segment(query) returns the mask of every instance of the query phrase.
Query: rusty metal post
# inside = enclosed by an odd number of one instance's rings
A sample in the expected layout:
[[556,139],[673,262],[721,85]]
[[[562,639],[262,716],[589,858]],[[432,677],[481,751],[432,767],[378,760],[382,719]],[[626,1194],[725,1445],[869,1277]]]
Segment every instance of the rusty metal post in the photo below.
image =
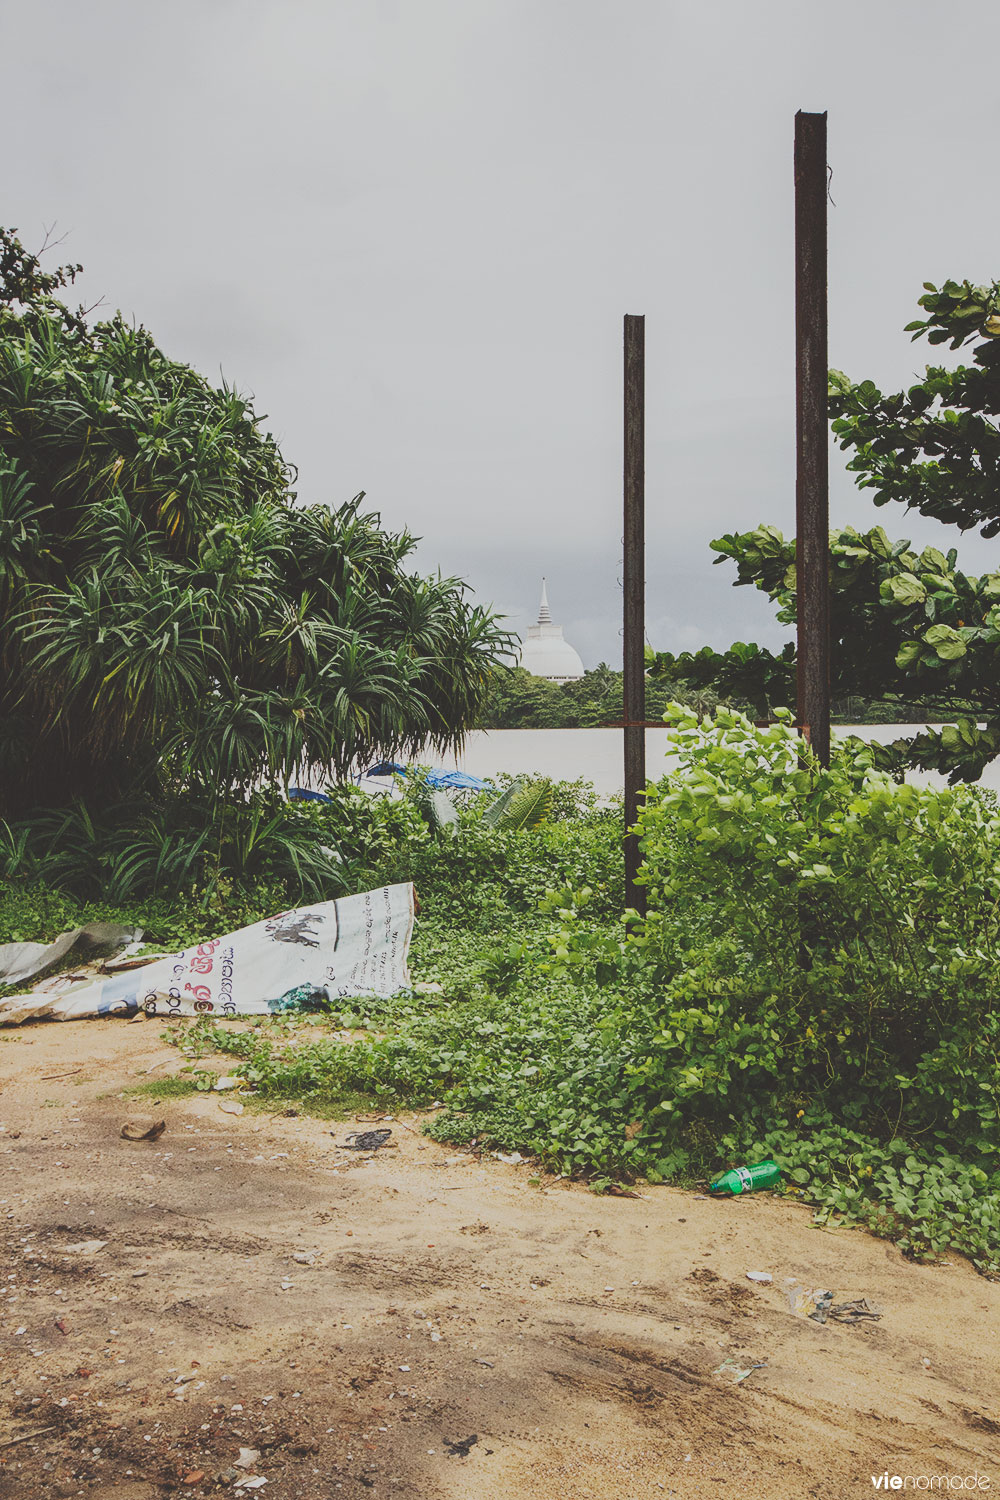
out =
[[645,789],[644,532],[644,373],[645,333],[643,316],[626,315],[624,319],[624,435],[623,690],[625,821],[625,904],[644,915],[646,910],[646,889],[635,881],[642,857],[637,836],[631,832],[639,813],[641,792]]
[[827,280],[827,115],[799,111],[795,117],[794,170],[795,193],[796,441],[797,715],[802,731],[822,765],[830,765],[830,638],[829,563]]

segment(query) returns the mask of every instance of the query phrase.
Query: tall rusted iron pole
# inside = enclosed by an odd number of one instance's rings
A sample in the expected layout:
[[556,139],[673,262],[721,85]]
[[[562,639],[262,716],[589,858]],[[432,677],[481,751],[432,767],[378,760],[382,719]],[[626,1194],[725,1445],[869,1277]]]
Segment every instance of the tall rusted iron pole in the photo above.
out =
[[637,836],[631,832],[639,813],[641,792],[645,789],[644,530],[644,407],[645,335],[644,316],[626,315],[624,319],[624,433],[623,690],[625,821],[625,905],[646,914],[646,888],[635,881],[642,857]]
[[830,643],[828,443],[827,406],[828,363],[827,330],[827,114],[798,112],[795,117],[794,170],[795,192],[796,412],[797,442],[796,491],[797,721],[822,765],[830,765]]

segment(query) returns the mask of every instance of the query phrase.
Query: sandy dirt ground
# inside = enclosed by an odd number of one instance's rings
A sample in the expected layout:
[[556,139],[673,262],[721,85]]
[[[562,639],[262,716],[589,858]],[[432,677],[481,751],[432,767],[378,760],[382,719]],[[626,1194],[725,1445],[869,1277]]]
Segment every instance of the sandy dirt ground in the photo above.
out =
[[[681,1190],[647,1187],[642,1198],[597,1198],[584,1187],[422,1139],[418,1115],[389,1120],[394,1145],[366,1158],[337,1148],[352,1124],[220,1110],[218,1094],[141,1105],[121,1096],[155,1070],[175,1071],[183,1061],[155,1023],[83,1020],[0,1032],[0,1222],[4,1251],[0,1344],[0,1498],[89,1495],[114,1500],[228,1494],[276,1500],[635,1500],[639,1497],[757,1495],[773,1500],[873,1494],[872,1475],[984,1475],[1000,1490],[1000,1289],[953,1256],[948,1266],[921,1267],[865,1233],[815,1229],[806,1208],[767,1196],[717,1202]],[[879,1323],[819,1325],[791,1314],[781,1283],[786,1276],[834,1290],[838,1301],[866,1295],[884,1312]],[[154,1109],[167,1123],[158,1141],[122,1140],[123,1121]],[[724,1361],[761,1366],[738,1385]],[[747,1270],[771,1272],[772,1285],[751,1284]]]

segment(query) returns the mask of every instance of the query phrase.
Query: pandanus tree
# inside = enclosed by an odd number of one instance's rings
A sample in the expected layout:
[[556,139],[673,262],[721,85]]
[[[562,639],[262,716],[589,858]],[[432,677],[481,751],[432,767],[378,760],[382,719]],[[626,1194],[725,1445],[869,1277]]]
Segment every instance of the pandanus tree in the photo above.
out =
[[[957,721],[874,753],[893,770],[909,765],[946,772],[952,781],[975,780],[1000,750],[1000,570],[975,577],[960,570],[957,550],[928,547],[918,552],[876,526],[865,532],[843,527],[830,537],[832,684],[834,695],[896,700]],[[830,372],[829,405],[833,428],[860,488],[872,490],[876,507],[895,502],[964,532],[975,528],[988,538],[1000,535],[1000,283],[984,286],[948,281],[940,289],[928,283],[918,303],[928,315],[909,324],[907,330],[933,344],[974,345],[971,366],[927,366],[924,378],[906,391],[886,395],[869,379],[856,384],[838,371]],[[708,688],[753,704],[761,716],[795,704],[796,649],[788,644],[780,654],[740,641],[724,652],[660,653],[650,661],[651,676],[690,688]],[[736,583],[756,585],[778,606],[778,620],[791,625],[796,618],[795,542],[767,524],[750,531],[712,541],[717,558],[737,563]]]
[[511,641],[495,614],[471,603],[459,579],[417,576],[405,567],[416,538],[385,532],[357,497],[337,507],[296,504],[295,476],[247,398],[166,357],[146,330],[117,317],[93,324],[58,298],[79,267],[46,272],[10,231],[0,231],[0,809],[6,816],[83,797],[89,805],[168,791],[224,796],[314,772],[342,778],[365,759],[455,747],[472,724]]

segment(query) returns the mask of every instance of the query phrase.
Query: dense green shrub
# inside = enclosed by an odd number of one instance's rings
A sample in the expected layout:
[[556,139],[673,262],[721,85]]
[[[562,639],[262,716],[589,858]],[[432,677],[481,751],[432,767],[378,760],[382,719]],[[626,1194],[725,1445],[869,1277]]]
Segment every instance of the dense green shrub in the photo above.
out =
[[[958,1245],[986,1269],[1000,1264],[1000,1088],[997,951],[1000,934],[1000,822],[991,797],[966,787],[942,790],[901,785],[873,769],[865,747],[850,745],[823,771],[786,722],[761,731],[737,715],[720,712],[712,725],[677,711],[672,773],[651,790],[640,825],[651,914],[626,931],[597,883],[562,880],[542,903],[553,919],[547,934],[522,916],[503,870],[487,876],[476,839],[422,845],[427,890],[437,893],[452,872],[461,890],[477,890],[482,932],[505,933],[494,946],[448,927],[449,901],[432,908],[417,934],[416,971],[443,984],[444,995],[366,1005],[347,1019],[368,1026],[370,1038],[347,1049],[317,1033],[307,1043],[267,1025],[241,1037],[217,1032],[217,1043],[241,1056],[261,1089],[329,1099],[360,1088],[384,1099],[445,1100],[432,1130],[445,1140],[480,1140],[534,1152],[566,1169],[607,1177],[699,1178],[732,1161],[774,1153],[785,1170],[786,1190],[800,1194],[824,1215],[860,1221],[922,1255]],[[597,873],[602,836],[587,819],[561,848],[579,837],[578,860]],[[553,875],[571,872],[576,860],[552,863]]]
[[710,727],[680,715],[673,734],[678,770],[650,796],[640,822],[650,914],[636,940],[669,978],[664,997],[698,1011],[692,1035],[663,1049],[677,1060],[665,1076],[672,1110],[694,1093],[702,1116],[711,1097],[726,1111],[792,1091],[866,1113],[886,1127],[901,1121],[912,1131],[946,1130],[989,1150],[1000,1120],[1000,1077],[996,1064],[1000,984],[1000,823],[991,801],[967,787],[942,789],[901,784],[871,768],[867,750],[856,742],[835,755],[830,769],[819,768],[787,722],[757,730],[738,715],[720,712]]
[[185,790],[203,805],[294,780],[308,767],[336,776],[380,755],[454,746],[471,726],[512,640],[491,611],[473,604],[462,581],[408,572],[415,537],[385,532],[357,497],[344,505],[297,504],[293,471],[247,398],[165,355],[147,331],[117,316],[92,326],[55,298],[76,268],[44,273],[11,233],[0,230],[0,811],[9,816],[82,799],[90,813],[136,797],[155,802]]
[[251,889],[262,884],[283,888],[286,900],[330,898],[348,890],[352,876],[327,822],[312,803],[288,802],[279,796],[258,793],[243,799],[211,801],[190,795],[148,804],[135,799],[91,812],[80,799],[68,807],[37,811],[8,825],[0,822],[0,878],[16,883],[43,884],[81,898],[114,901],[148,898],[182,899],[206,910],[220,886]]

